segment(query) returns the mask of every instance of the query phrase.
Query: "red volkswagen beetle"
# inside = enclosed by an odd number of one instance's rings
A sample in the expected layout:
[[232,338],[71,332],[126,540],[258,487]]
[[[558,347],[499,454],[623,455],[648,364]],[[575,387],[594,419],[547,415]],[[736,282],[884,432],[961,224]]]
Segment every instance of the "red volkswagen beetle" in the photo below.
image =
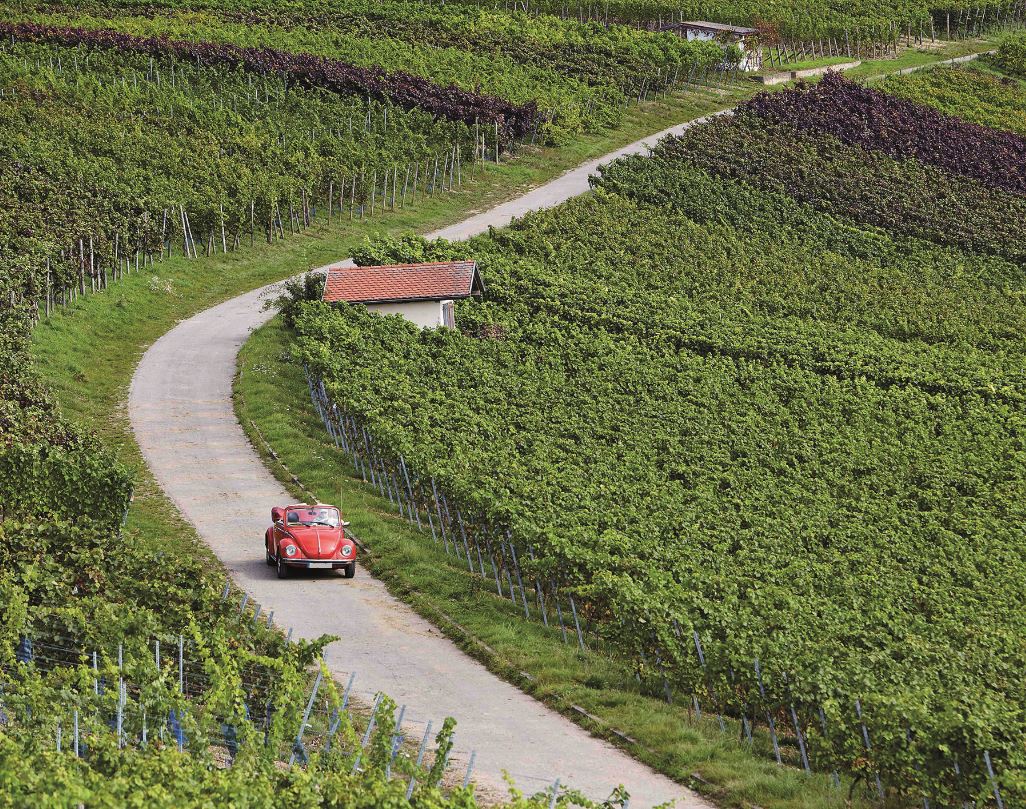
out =
[[272,524],[265,533],[265,545],[266,561],[269,566],[276,566],[278,578],[287,578],[292,568],[315,569],[342,569],[346,578],[352,578],[355,573],[356,544],[345,533],[346,522],[342,520],[338,508],[322,504],[311,505],[297,504],[272,508],[271,513]]

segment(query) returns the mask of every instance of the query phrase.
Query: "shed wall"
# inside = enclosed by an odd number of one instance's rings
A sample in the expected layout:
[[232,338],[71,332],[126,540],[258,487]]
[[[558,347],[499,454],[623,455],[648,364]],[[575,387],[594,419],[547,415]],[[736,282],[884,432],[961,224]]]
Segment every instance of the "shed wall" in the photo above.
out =
[[418,301],[414,302],[368,304],[367,308],[371,311],[377,312],[383,315],[399,314],[418,326],[432,328],[443,325],[442,312],[442,303],[438,301]]

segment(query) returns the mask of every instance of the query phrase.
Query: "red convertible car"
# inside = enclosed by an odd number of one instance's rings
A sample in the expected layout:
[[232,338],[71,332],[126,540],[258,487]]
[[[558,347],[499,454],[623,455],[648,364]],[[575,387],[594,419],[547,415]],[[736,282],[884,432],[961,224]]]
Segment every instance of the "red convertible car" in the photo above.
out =
[[345,533],[346,522],[342,520],[338,509],[333,506],[321,504],[312,505],[297,504],[284,507],[276,507],[271,510],[272,525],[265,532],[265,545],[266,561],[269,566],[276,566],[278,578],[287,578],[292,569],[342,569],[346,578],[352,578],[355,573],[356,544]]

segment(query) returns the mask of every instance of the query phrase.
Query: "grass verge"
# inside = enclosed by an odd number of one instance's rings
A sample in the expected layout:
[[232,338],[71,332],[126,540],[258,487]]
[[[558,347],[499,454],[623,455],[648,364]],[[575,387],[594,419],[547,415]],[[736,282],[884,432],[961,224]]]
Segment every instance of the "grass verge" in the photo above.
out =
[[898,56],[886,59],[864,60],[860,66],[844,73],[848,77],[854,79],[874,79],[906,69],[926,67],[950,59],[985,52],[997,46],[997,37],[990,36],[976,39],[960,40],[939,43],[936,47],[929,46],[909,48],[899,51]]

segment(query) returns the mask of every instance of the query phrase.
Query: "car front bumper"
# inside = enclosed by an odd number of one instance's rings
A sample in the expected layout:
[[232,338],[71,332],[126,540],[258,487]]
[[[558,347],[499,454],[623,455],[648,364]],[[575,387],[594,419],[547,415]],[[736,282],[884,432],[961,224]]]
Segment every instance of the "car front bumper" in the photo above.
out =
[[294,568],[317,570],[340,569],[354,563],[355,559],[343,560],[320,560],[292,559],[285,557],[281,560],[285,565]]

